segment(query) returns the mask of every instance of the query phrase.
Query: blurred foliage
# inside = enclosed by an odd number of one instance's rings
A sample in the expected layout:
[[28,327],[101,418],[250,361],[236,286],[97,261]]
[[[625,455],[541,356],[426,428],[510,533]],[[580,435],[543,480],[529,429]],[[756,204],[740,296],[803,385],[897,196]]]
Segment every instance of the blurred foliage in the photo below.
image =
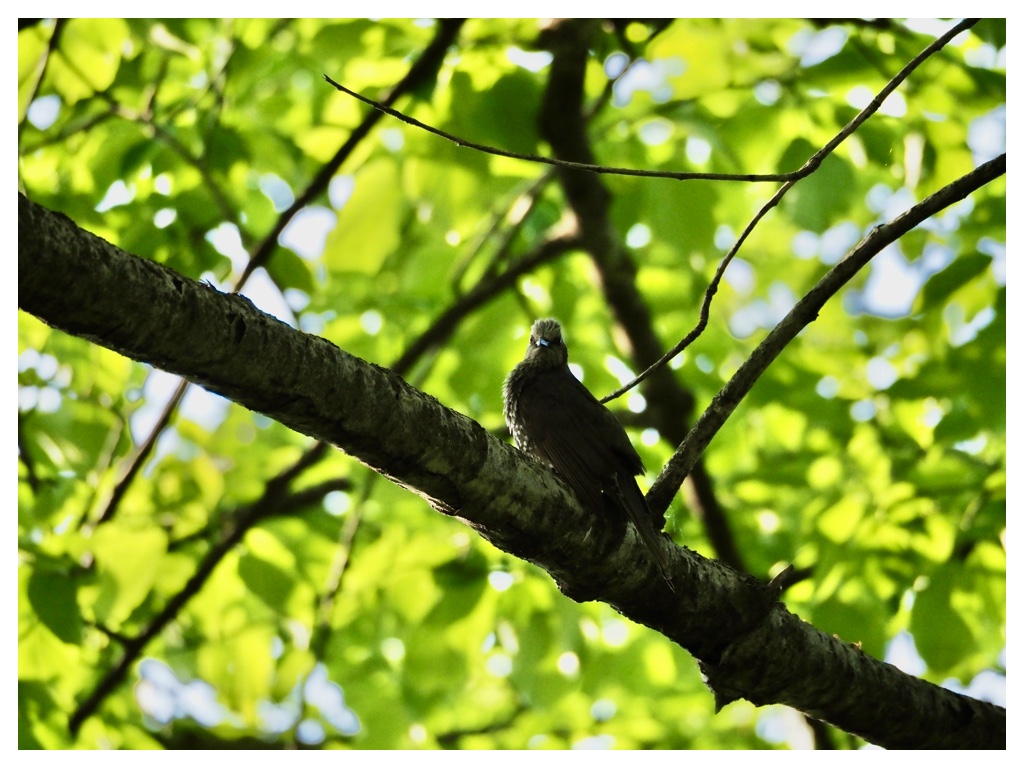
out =
[[[110,517],[100,519],[117,482],[174,388],[165,376],[19,314],[19,746],[151,747],[189,739],[375,748],[739,748],[800,741],[779,731],[786,714],[738,702],[717,715],[692,659],[677,646],[600,605],[571,603],[534,567],[509,557],[335,450],[300,476],[294,490],[345,477],[351,486],[267,515],[231,549],[74,738],[66,720],[121,658],[125,642],[150,626],[239,517],[308,447],[308,438],[194,388]],[[926,679],[968,681],[1005,663],[1005,184],[1000,179],[889,247],[775,362],[705,453],[709,472],[751,572],[764,576],[788,561],[813,573],[786,594],[787,605],[810,622],[883,658],[893,638],[913,636]],[[433,21],[109,20],[40,21],[19,32],[19,173],[26,194],[121,247],[198,279],[231,288],[252,251],[369,110],[323,83],[322,74],[375,98],[399,81],[435,33]],[[385,117],[346,159],[328,189],[294,220],[246,290],[260,306],[370,361],[389,365],[469,288],[509,262],[496,243],[524,210],[522,196],[546,168],[478,153]],[[606,165],[730,173],[794,171],[935,36],[899,22],[829,24],[780,20],[678,21],[661,30],[638,23],[606,26],[588,71],[587,92],[595,100],[629,55],[638,59],[590,123],[596,156]],[[928,60],[870,120],[760,223],[727,273],[705,333],[682,357],[675,373],[705,406],[774,323],[867,231],[989,158],[984,142],[1005,120],[1005,22],[990,19]],[[597,395],[611,391],[627,358],[588,257],[574,253],[542,266],[460,321],[452,337],[405,372],[419,387],[492,429],[502,427],[500,384],[520,355],[531,319],[552,313],[567,325],[572,357]],[[689,331],[717,261],[778,185],[604,176],[614,197],[613,218],[639,265],[637,281],[666,348]],[[535,121],[548,72],[535,21],[474,20],[466,23],[435,77],[396,105],[426,123],[507,150],[543,153]],[[562,217],[562,194],[548,182],[509,241],[512,256],[524,254]],[[677,499],[668,527],[677,541],[710,555],[701,523]],[[660,468],[674,448],[655,432],[632,435],[649,468]]]

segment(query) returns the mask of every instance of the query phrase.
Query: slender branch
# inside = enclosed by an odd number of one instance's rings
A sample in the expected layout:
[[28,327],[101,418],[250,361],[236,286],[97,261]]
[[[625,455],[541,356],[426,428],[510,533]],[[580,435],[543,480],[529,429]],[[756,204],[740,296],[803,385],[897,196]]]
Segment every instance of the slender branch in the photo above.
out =
[[665,466],[647,496],[652,510],[660,511],[666,509],[675,493],[708,444],[769,365],[796,336],[799,332],[814,320],[825,303],[881,250],[932,216],[1005,173],[1007,157],[1003,154],[939,190],[892,221],[875,228],[810,290],[769,334],[730,380],[714,398]]
[[25,468],[25,480],[34,491],[37,491],[40,486],[40,479],[37,473],[35,463],[32,457],[31,452],[25,442],[24,429],[26,414],[19,411],[18,415],[17,430],[17,437],[18,453],[19,459]]
[[237,511],[232,525],[227,528],[219,541],[206,553],[185,585],[167,601],[162,610],[134,637],[119,636],[125,651],[116,664],[105,673],[89,695],[78,705],[69,718],[68,727],[71,734],[76,734],[85,720],[93,714],[104,700],[123,682],[131,667],[146,647],[179,613],[192,597],[199,593],[217,566],[253,526],[269,517],[289,511],[300,501],[306,505],[317,503],[326,492],[323,485],[297,492],[289,499],[288,486],[299,473],[318,459],[325,449],[321,443],[315,445],[298,461],[268,482],[261,498],[254,503]]
[[943,47],[957,35],[976,24],[978,19],[967,19],[956,25],[928,46],[910,62],[882,88],[870,103],[859,113],[831,140],[810,158],[798,172],[799,178],[788,181],[764,204],[749,223],[721,262],[704,295],[697,325],[678,343],[654,363],[631,380],[600,400],[604,403],[616,399],[635,387],[682,352],[705,330],[709,317],[711,301],[717,291],[725,271],[742,245],[762,218],[777,205],[799,179],[808,175],[818,168],[824,160],[829,155],[864,122],[881,107],[887,97],[925,60]]
[[519,701],[512,710],[501,719],[487,724],[470,728],[454,729],[439,733],[435,737],[439,745],[445,749],[451,749],[458,748],[460,740],[472,736],[499,733],[507,730],[516,723],[518,717],[530,710],[525,701]]
[[167,426],[190,385],[186,380],[182,379],[147,436],[126,464],[121,477],[115,485],[108,500],[100,514],[90,524],[83,519],[83,528],[92,529],[113,519],[122,499],[154,448],[159,437]]
[[665,171],[616,167],[571,161],[554,157],[510,151],[468,140],[442,130],[425,123],[341,85],[325,74],[325,80],[338,90],[349,95],[383,113],[414,127],[448,140],[459,146],[497,156],[554,166],[565,169],[615,175],[683,180],[699,179],[710,180],[758,182],[763,181],[784,181],[799,178],[799,171],[779,174],[735,174]]
[[962,22],[933,44],[898,75],[880,94],[872,104],[853,120],[832,142],[810,158],[800,169],[789,172],[770,174],[739,174],[667,171],[618,167],[572,161],[559,158],[510,151],[466,139],[437,128],[401,112],[384,103],[376,101],[338,83],[325,73],[325,80],[338,90],[402,122],[448,140],[459,146],[497,156],[594,173],[653,178],[665,178],[677,180],[709,180],[759,182],[770,181],[793,182],[805,177],[819,166],[822,160],[862,122],[880,106],[882,101],[924,58],[942,47],[952,37],[977,23],[976,19]]
[[[257,247],[234,288],[234,292],[240,292],[255,269],[268,259],[276,246],[278,236],[297,213],[325,190],[338,168],[379,119],[379,115],[371,113],[352,133],[333,158],[326,163],[314,179],[287,210],[281,213],[274,226]],[[150,454],[157,440],[169,424],[190,384],[183,380],[165,407],[160,417],[140,446],[127,461],[121,478],[95,524],[111,520],[125,493]],[[414,89],[434,70],[463,23],[458,20],[441,21],[434,39],[402,80],[391,91],[387,99],[392,101],[407,92]],[[107,96],[112,112],[147,124],[163,138],[169,146],[196,167],[223,208],[223,195],[199,159],[192,156],[182,144],[152,120],[152,116],[131,112]],[[226,217],[236,223],[233,211],[228,207]]]
[[[331,159],[320,170],[304,191],[298,195],[292,205],[281,214],[248,263],[235,290],[241,290],[255,269],[265,264],[272,254],[281,233],[294,216],[323,192],[344,162],[380,119],[380,113],[372,112],[365,117]],[[405,94],[415,90],[437,71],[449,47],[455,42],[464,20],[460,19],[440,19],[434,38],[423,51],[404,77],[388,93],[381,104],[389,105]]]
[[377,474],[371,472],[365,482],[361,483],[359,499],[347,514],[345,523],[340,535],[336,553],[329,569],[322,592],[316,598],[315,621],[309,645],[312,657],[316,662],[323,658],[332,633],[331,621],[337,597],[341,590],[344,577],[352,558],[357,533],[360,529],[366,502],[370,497],[376,484]]
[[[510,204],[502,206],[492,211],[488,225],[469,249],[469,253],[458,261],[453,269],[452,285],[456,295],[464,293],[461,283],[469,267],[490,241],[499,239],[484,271],[484,276],[491,276],[497,273],[498,268],[507,258],[515,237],[519,234],[538,201],[541,193],[554,177],[554,170],[549,170],[530,182],[524,190],[515,194]],[[507,224],[506,228],[502,230],[502,224]]]

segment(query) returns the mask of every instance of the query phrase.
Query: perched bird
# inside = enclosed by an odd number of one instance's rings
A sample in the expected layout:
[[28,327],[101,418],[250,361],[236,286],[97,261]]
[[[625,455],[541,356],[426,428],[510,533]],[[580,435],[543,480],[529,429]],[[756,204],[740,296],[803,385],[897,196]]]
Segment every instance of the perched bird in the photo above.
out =
[[672,586],[665,557],[658,545],[659,534],[654,527],[650,510],[634,477],[645,472],[642,461],[619,422],[571,372],[568,366],[568,354],[559,323],[552,319],[539,319],[533,325],[525,358],[509,373],[503,388],[505,419],[518,448],[550,464],[572,489],[586,508],[599,512],[607,510],[626,517],[632,522],[655,559],[668,585]]

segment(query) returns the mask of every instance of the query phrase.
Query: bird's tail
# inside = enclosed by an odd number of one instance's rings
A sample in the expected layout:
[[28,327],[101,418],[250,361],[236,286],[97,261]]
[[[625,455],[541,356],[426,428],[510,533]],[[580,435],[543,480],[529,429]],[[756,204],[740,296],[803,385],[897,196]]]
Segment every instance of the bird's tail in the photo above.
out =
[[660,546],[660,536],[654,527],[650,510],[642,493],[632,477],[625,478],[616,476],[613,491],[618,505],[626,511],[627,515],[656,561],[663,577],[671,591],[675,592],[669,569],[667,560]]

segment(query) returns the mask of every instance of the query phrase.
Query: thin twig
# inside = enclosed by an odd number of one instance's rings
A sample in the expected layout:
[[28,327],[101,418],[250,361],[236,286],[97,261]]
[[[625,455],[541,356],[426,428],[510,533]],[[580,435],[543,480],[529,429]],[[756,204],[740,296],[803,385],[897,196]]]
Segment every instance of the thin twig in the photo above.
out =
[[315,620],[309,645],[313,660],[319,661],[324,657],[326,647],[332,633],[331,620],[338,595],[341,591],[343,580],[351,560],[356,537],[361,525],[366,503],[370,497],[379,477],[377,473],[368,470],[365,481],[359,484],[360,488],[359,498],[345,515],[346,519],[342,529],[336,552],[329,569],[322,593],[316,597]]
[[711,301],[717,291],[725,271],[742,245],[762,218],[777,205],[799,179],[808,175],[819,167],[826,157],[830,154],[864,122],[879,109],[887,97],[927,58],[942,48],[954,37],[977,23],[978,19],[966,19],[952,28],[928,46],[891,79],[865,108],[859,113],[830,141],[810,158],[798,172],[799,177],[786,182],[754,216],[721,262],[704,295],[697,325],[678,343],[658,360],[632,380],[601,399],[602,403],[614,400],[632,389],[687,348],[705,329],[708,321]]
[[603,174],[685,180],[697,179],[708,180],[761,182],[766,181],[788,181],[800,178],[800,171],[778,174],[735,174],[665,171],[616,167],[571,161],[552,157],[510,151],[471,141],[426,124],[399,111],[360,94],[338,83],[328,76],[324,75],[326,81],[340,91],[347,94],[400,121],[446,139],[459,146],[493,155],[564,168]]
[[[497,245],[491,254],[490,259],[483,272],[484,277],[497,274],[500,266],[507,258],[511,245],[539,201],[541,192],[554,177],[554,169],[550,169],[524,185],[525,189],[513,193],[511,203],[496,208],[491,214],[489,223],[474,241],[466,255],[455,264],[451,281],[456,296],[463,295],[462,281],[473,262],[483,251],[485,246],[497,238],[498,234],[502,233]],[[501,229],[502,225],[506,225],[505,230]]]
[[[370,113],[357,126],[332,158],[324,164],[307,187],[279,217],[246,266],[235,290],[240,291],[255,269],[266,264],[277,245],[279,236],[294,216],[326,190],[342,164],[380,119],[379,113]],[[389,91],[384,100],[386,104],[391,104],[403,95],[414,90],[436,71],[449,47],[455,40],[464,21],[459,19],[443,19],[438,22],[435,37],[412,65],[404,77]]]
[[189,386],[185,379],[181,379],[175,391],[147,436],[128,463],[121,478],[117,482],[103,510],[95,520],[90,522],[83,519],[81,528],[91,530],[113,518],[123,497],[154,448],[159,437],[170,421]]
[[712,439],[765,370],[802,329],[816,319],[822,306],[881,250],[933,215],[959,201],[1005,172],[1006,158],[1004,153],[936,192],[889,223],[876,227],[817,283],[775,327],[715,397],[679,446],[656,480],[647,497],[651,509],[658,513],[664,511],[687,475]]

